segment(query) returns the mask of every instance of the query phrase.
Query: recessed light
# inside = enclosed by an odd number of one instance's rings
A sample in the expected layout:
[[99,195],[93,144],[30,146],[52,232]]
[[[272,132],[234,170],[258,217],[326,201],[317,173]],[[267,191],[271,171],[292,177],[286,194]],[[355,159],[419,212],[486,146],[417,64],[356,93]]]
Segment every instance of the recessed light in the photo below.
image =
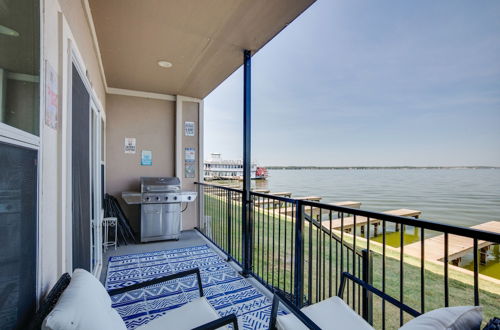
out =
[[171,68],[173,66],[172,63],[167,61],[161,60],[162,61],[158,61],[158,65],[161,67],[166,68]]
[[19,37],[19,33],[16,31],[12,29],[2,25],[0,25],[0,34],[2,34],[8,36],[15,37]]

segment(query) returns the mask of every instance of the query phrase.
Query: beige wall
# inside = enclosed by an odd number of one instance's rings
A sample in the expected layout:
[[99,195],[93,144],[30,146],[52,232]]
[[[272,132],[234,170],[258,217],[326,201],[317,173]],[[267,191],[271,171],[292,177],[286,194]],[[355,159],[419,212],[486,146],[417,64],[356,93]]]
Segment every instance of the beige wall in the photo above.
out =
[[[185,190],[196,191],[197,189],[194,183],[195,182],[199,181],[199,152],[200,148],[199,141],[200,128],[199,117],[199,105],[197,102],[183,101],[182,104],[182,154],[181,152],[182,166],[181,170],[182,176],[182,188]],[[198,199],[196,203],[190,203],[182,216],[183,222],[183,230],[191,229],[198,226],[197,211]],[[184,169],[185,161],[185,154],[184,152],[185,148],[195,148],[196,160],[194,165],[195,169],[195,178],[186,178]],[[185,136],[184,131],[184,124],[186,121],[195,122],[195,136]]]
[[[174,176],[175,168],[175,102],[169,101],[118,95],[107,95],[106,153],[106,191],[119,199],[134,229],[138,230],[139,206],[127,206],[121,199],[121,191],[139,191],[139,177],[144,176]],[[137,146],[136,154],[124,154],[124,141],[125,137],[136,138]],[[152,166],[140,166],[141,150],[151,150],[153,158]]]
[[100,70],[98,53],[95,48],[91,32],[91,28],[87,22],[87,18],[84,6],[84,0],[58,0],[63,13],[69,25],[73,35],[78,44],[78,47],[86,67],[87,71],[87,76],[96,93],[98,98],[104,102],[106,98],[105,92],[105,88],[101,70]]
[[[55,130],[43,124],[43,115],[41,119],[42,123],[40,133],[42,143],[40,150],[40,182],[41,188],[39,200],[40,205],[39,234],[40,239],[39,248],[39,297],[43,296],[53,285],[61,274],[67,271],[71,271],[71,218],[67,216],[70,200],[67,190],[68,184],[68,162],[71,156],[67,148],[71,140],[67,125],[69,119],[68,98],[70,92],[68,88],[69,48],[71,47],[81,54],[81,61],[88,73],[88,77],[92,85],[92,92],[103,106],[105,105],[105,90],[98,62],[97,54],[92,46],[92,38],[81,0],[42,0],[41,5],[43,10],[42,20],[42,64],[41,68],[42,76],[41,83],[43,92],[43,75],[46,60],[58,74],[59,114],[59,127]],[[44,96],[42,92],[41,99],[42,106]]]

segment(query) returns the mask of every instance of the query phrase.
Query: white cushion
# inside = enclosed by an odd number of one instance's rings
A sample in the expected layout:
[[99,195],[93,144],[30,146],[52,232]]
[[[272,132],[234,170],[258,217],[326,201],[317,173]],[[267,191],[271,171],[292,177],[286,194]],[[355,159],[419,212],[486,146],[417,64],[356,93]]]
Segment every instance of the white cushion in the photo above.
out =
[[420,329],[424,330],[429,329],[444,330],[475,329],[479,329],[483,318],[482,313],[482,308],[479,306],[458,306],[456,307],[450,307],[437,309],[426,313],[404,324],[400,329],[403,330]]
[[51,313],[46,317],[42,325],[42,329],[59,330],[93,330],[97,329],[120,330],[126,330],[125,324],[117,312],[111,306],[111,300],[108,294],[100,282],[90,273],[82,269],[76,269],[73,273],[72,278],[67,288],[65,289]]
[[[167,311],[165,315],[159,317],[137,328],[139,330],[159,330],[174,329],[178,330],[191,329],[220,318],[218,314],[205,297],[200,297],[178,308]],[[219,329],[228,329],[226,326]]]
[[[303,308],[300,310],[313,321],[317,325],[322,329],[346,329],[350,330],[373,329],[366,321],[353,310],[340,298],[336,296]],[[309,329],[292,313],[277,317],[277,328],[279,329],[296,330]]]

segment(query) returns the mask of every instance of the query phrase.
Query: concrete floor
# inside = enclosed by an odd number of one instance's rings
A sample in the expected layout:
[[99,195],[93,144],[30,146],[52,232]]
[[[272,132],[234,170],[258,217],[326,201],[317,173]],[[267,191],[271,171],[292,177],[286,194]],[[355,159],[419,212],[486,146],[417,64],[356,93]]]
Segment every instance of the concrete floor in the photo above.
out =
[[[177,241],[165,241],[145,243],[132,244],[120,246],[115,250],[114,248],[110,248],[103,254],[103,266],[100,277],[100,281],[104,284],[106,277],[108,266],[109,257],[115,256],[139,253],[149,252],[181,248],[203,245],[208,244],[211,248],[215,247],[199,233],[195,229],[181,232],[181,238]],[[219,249],[214,249],[216,252],[221,253]]]

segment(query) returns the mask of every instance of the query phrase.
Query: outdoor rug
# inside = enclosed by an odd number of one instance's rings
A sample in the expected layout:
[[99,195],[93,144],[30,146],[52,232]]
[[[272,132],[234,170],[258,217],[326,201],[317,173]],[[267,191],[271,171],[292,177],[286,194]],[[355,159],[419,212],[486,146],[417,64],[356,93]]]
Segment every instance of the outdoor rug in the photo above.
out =
[[[268,329],[272,302],[256,289],[207,245],[194,247],[110,257],[106,282],[106,286],[108,290],[127,286],[155,278],[198,267],[200,271],[205,295],[210,303],[217,311],[221,317],[235,312],[239,321],[239,326],[245,329]],[[199,296],[195,275],[159,284],[112,297],[114,307],[125,321],[128,329],[133,329],[163,315],[171,309],[177,308]]]

